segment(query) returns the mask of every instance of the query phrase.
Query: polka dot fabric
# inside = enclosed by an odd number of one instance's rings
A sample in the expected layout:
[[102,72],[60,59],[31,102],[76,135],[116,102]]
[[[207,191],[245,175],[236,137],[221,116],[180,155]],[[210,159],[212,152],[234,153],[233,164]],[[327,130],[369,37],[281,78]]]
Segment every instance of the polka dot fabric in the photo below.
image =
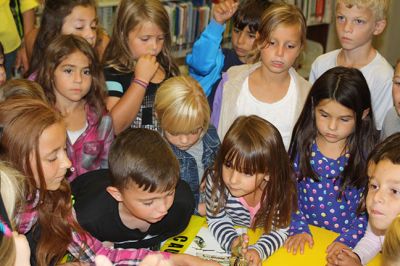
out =
[[[335,241],[341,242],[350,247],[354,247],[364,234],[367,224],[367,219],[365,215],[357,216],[356,211],[360,201],[363,191],[352,188],[347,188],[344,192],[344,196],[338,199],[340,187],[340,181],[337,176],[343,171],[348,161],[349,154],[346,154],[336,159],[327,158],[319,151],[315,142],[312,147],[312,150],[310,163],[314,171],[318,176],[320,181],[315,181],[310,178],[305,178],[298,182],[298,197],[299,211],[292,215],[292,219],[289,234],[293,235],[306,232],[310,234],[309,224],[321,227],[341,234]],[[297,173],[300,170],[296,162],[293,167]]]

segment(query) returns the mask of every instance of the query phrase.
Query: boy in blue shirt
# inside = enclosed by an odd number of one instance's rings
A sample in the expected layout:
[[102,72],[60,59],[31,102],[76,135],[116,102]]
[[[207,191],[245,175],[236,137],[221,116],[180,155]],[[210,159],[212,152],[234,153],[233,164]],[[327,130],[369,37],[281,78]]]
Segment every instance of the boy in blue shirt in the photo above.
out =
[[[253,45],[261,18],[263,12],[271,4],[266,0],[251,0],[245,1],[238,7],[239,3],[233,0],[225,0],[214,6],[213,13],[213,18],[193,46],[192,53],[188,54],[186,58],[186,64],[188,65],[190,75],[198,81],[207,95],[210,107],[212,107],[215,91],[219,83],[222,74],[232,66],[248,63],[252,63],[252,59],[250,53],[253,49]],[[233,15],[232,42],[232,49],[221,48],[221,44],[225,28],[225,24]]]

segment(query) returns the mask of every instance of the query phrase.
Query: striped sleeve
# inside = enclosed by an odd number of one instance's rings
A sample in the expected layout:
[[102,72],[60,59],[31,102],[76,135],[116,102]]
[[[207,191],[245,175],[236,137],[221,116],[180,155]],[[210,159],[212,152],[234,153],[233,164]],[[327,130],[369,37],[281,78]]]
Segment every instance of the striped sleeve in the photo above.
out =
[[213,235],[217,240],[221,247],[226,251],[230,252],[230,248],[233,241],[238,235],[236,231],[233,226],[233,222],[230,217],[226,214],[225,207],[221,208],[218,213],[214,214],[212,210],[217,206],[217,202],[213,202],[211,198],[211,194],[212,184],[211,176],[210,173],[207,177],[206,186],[206,210],[207,220],[209,228]]
[[270,256],[283,245],[286,240],[288,236],[288,229],[279,229],[277,230],[272,231],[268,234],[263,234],[257,242],[257,243],[251,246],[249,246],[249,249],[255,249],[259,254],[261,259],[264,260],[268,258]]

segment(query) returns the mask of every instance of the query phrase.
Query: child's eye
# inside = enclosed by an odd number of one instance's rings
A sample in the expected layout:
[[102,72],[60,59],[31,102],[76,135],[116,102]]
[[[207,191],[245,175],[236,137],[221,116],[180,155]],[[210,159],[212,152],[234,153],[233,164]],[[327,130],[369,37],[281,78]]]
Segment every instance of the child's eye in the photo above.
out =
[[276,44],[276,42],[274,41],[269,41],[269,43],[268,44],[272,46]]
[[64,73],[71,74],[72,73],[72,69],[68,68],[67,68],[63,70]]
[[233,30],[235,33],[239,33],[240,31],[241,30],[235,27]]
[[393,80],[393,85],[398,86],[400,85],[400,80]]
[[345,17],[340,15],[338,15],[336,19],[337,19],[337,21],[341,22],[345,21]]
[[349,122],[351,120],[348,118],[341,118],[341,121],[345,122]]
[[376,184],[370,183],[369,186],[369,190],[374,190],[378,189],[378,186]]
[[364,24],[365,22],[365,21],[360,19],[356,19],[355,22],[355,24]]
[[148,201],[150,202],[144,202],[142,203],[146,206],[151,206],[153,203],[153,201]]
[[83,74],[86,75],[90,76],[91,74],[90,69],[85,69],[84,71],[83,69]]
[[140,40],[145,42],[149,40],[149,38],[147,37],[143,37],[141,38],[140,39]]
[[400,190],[396,189],[391,189],[391,192],[395,195],[400,195]]
[[48,158],[48,161],[51,162],[55,162],[57,159],[57,157],[52,158],[54,157],[50,158]]
[[224,164],[227,168],[232,168],[233,167],[231,162],[227,161],[225,161]]
[[165,40],[165,36],[160,36],[159,35],[158,40],[161,41]]
[[249,33],[249,38],[255,39],[256,38],[256,34],[254,33]]
[[297,47],[295,46],[297,45],[289,44],[286,46],[290,49],[293,49]]

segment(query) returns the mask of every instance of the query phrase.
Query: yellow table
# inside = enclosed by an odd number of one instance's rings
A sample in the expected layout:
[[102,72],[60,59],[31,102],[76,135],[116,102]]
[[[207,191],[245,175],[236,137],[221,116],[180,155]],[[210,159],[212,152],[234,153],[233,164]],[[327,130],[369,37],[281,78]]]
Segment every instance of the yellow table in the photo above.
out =
[[[336,238],[338,234],[315,226],[309,226],[314,238],[314,247],[311,249],[306,246],[303,256],[299,254],[295,255],[289,253],[283,248],[281,248],[270,257],[262,263],[263,265],[274,266],[288,266],[292,265],[301,266],[318,266],[326,264],[325,255],[326,247]],[[178,235],[167,240],[160,250],[177,253],[184,253],[199,231],[201,227],[207,227],[205,218],[197,216],[192,216],[189,224],[185,231]],[[262,233],[261,230],[251,231],[253,230],[248,230],[250,240],[250,244],[254,243]],[[367,265],[370,266],[379,266],[380,264],[380,254],[374,258],[374,260]]]

